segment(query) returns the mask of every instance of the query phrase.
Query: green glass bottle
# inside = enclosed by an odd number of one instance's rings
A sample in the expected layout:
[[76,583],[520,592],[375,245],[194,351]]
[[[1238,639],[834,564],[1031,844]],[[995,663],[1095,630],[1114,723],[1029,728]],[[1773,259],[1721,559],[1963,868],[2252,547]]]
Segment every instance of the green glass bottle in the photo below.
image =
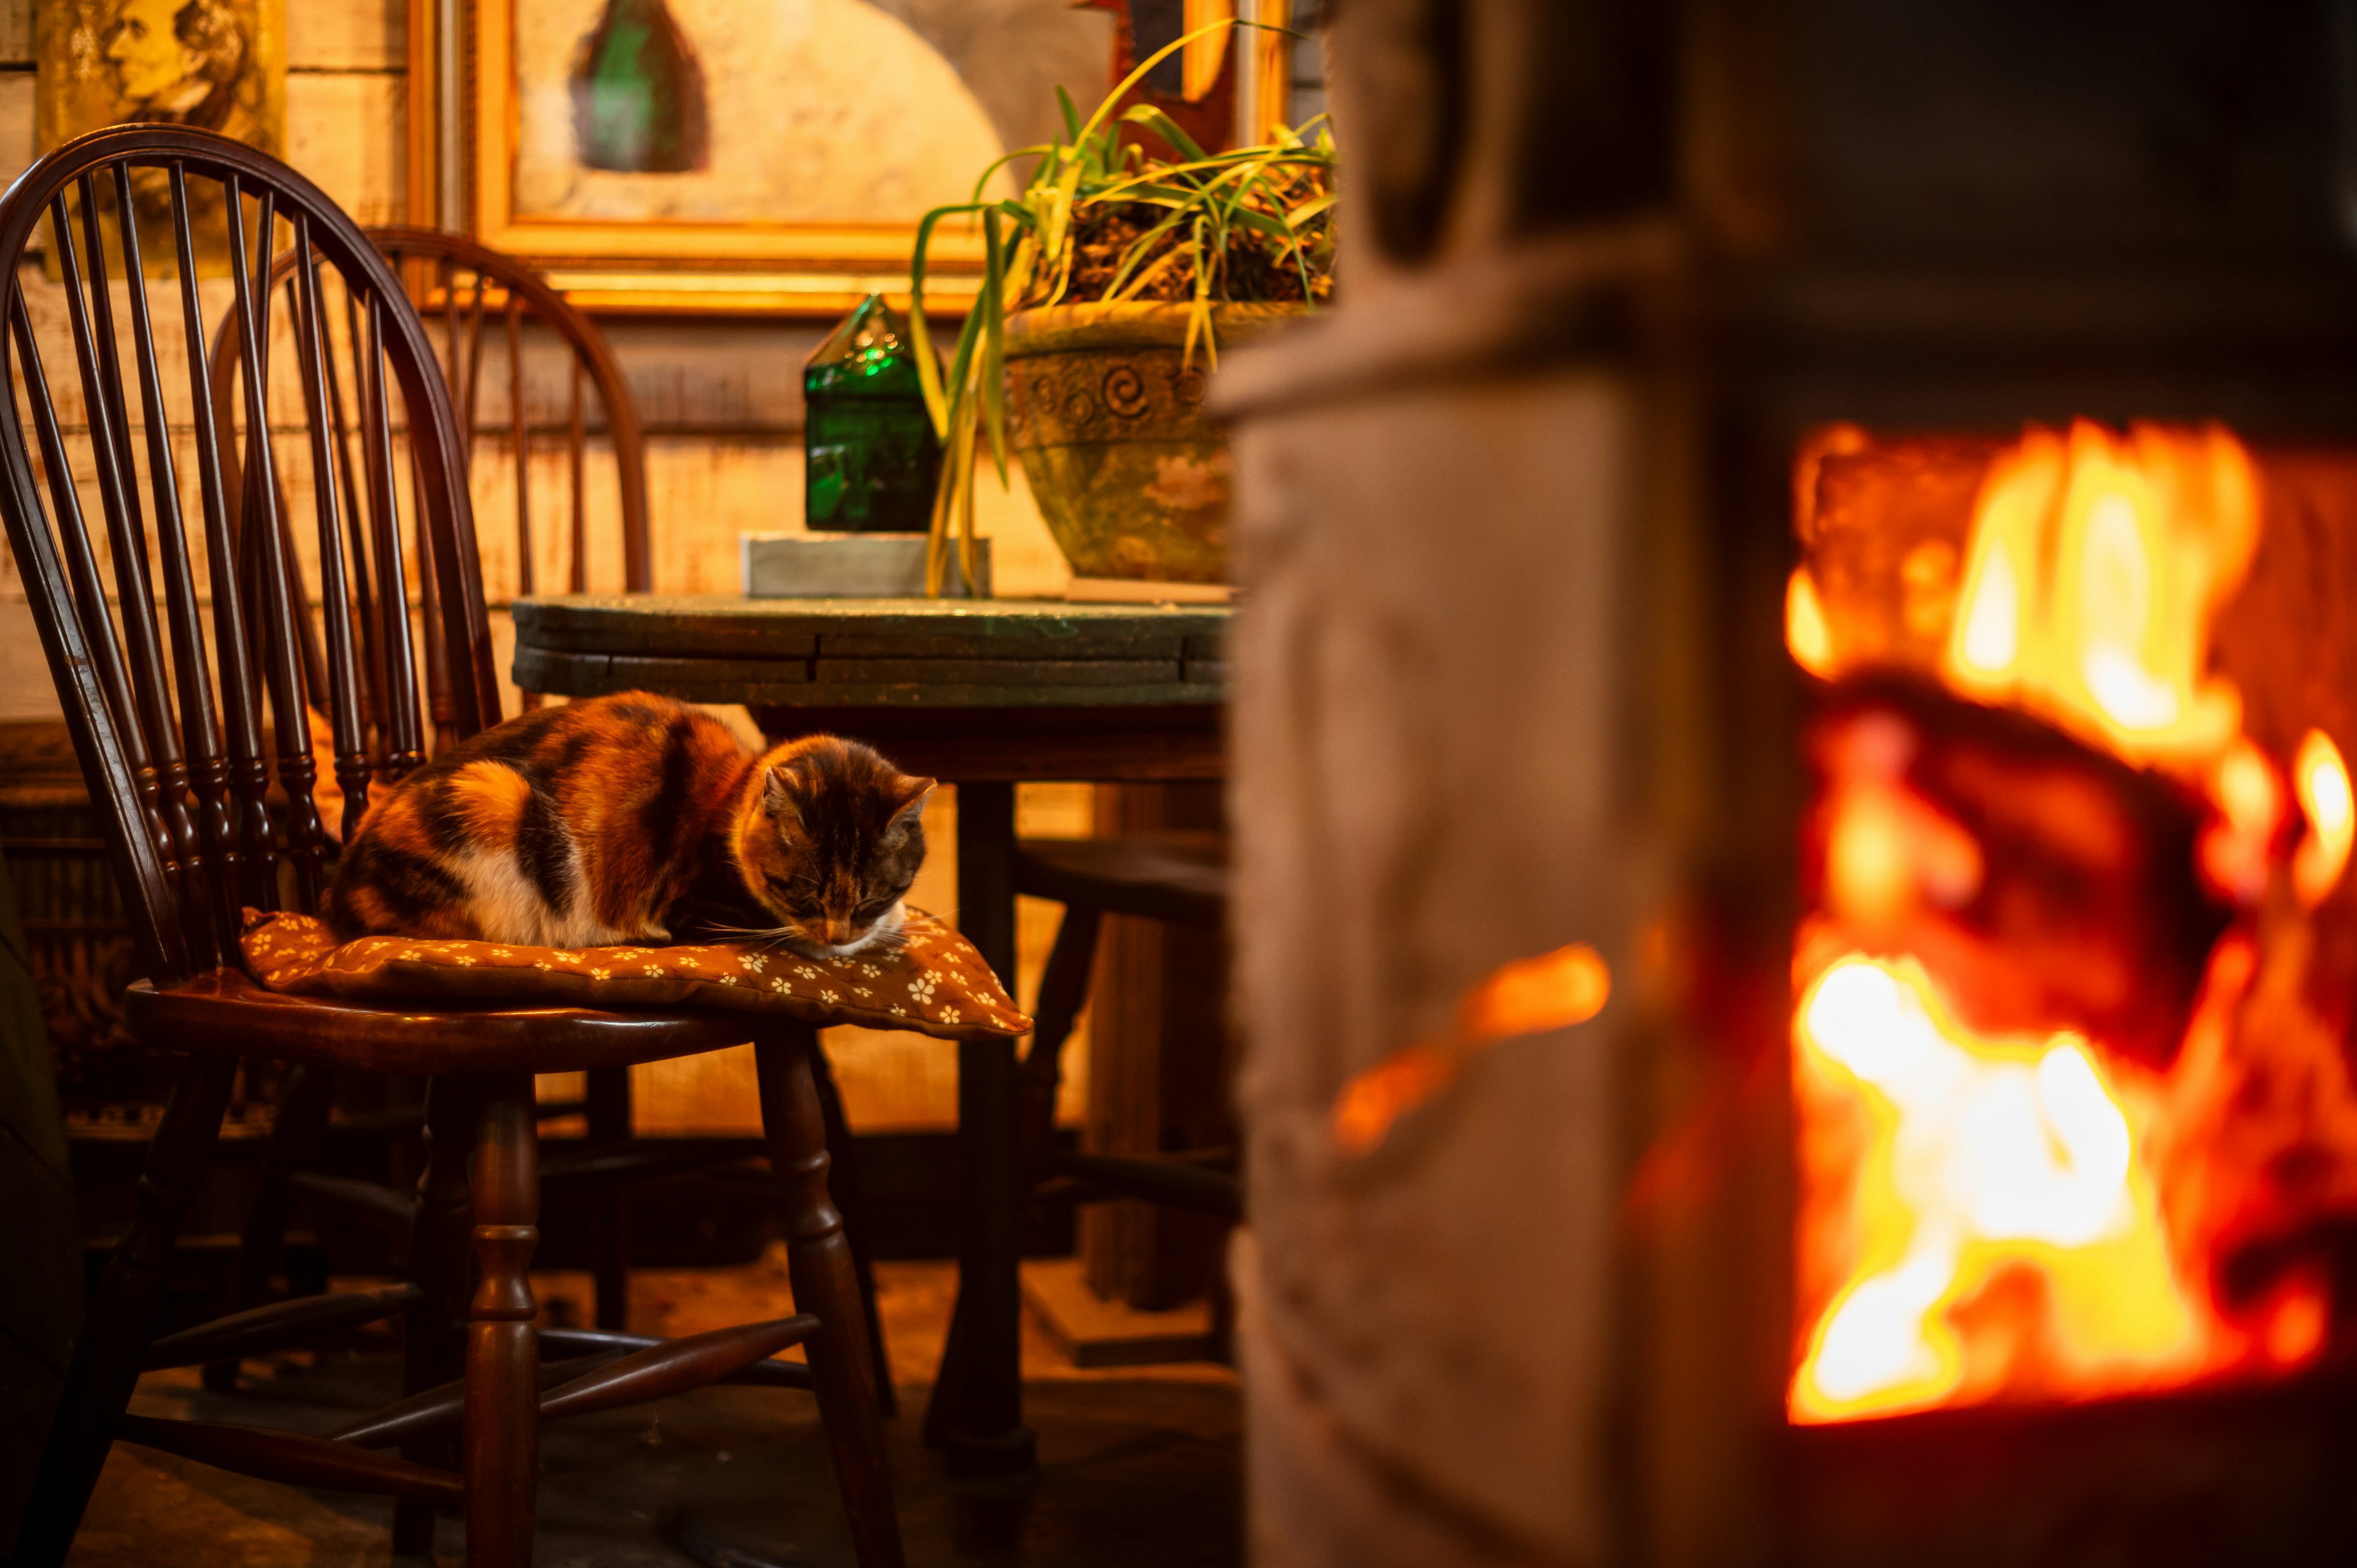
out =
[[581,44],[571,80],[578,156],[587,167],[621,172],[683,173],[705,167],[709,154],[704,76],[691,42],[662,0],[608,0],[598,24]]
[[923,532],[928,531],[942,451],[921,394],[916,354],[904,320],[879,295],[869,295],[805,362],[806,527],[814,532]]

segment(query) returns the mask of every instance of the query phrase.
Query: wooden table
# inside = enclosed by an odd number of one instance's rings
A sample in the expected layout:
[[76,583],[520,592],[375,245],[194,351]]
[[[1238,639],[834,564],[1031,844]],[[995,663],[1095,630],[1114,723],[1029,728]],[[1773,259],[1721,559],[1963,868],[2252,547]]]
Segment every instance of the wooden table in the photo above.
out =
[[[578,697],[641,688],[692,701],[746,704],[770,736],[827,731],[871,741],[904,768],[956,783],[959,926],[1000,976],[1015,976],[1015,782],[1027,779],[1106,781],[1211,779],[1222,775],[1223,608],[1073,605],[1057,601],[816,600],[645,596],[533,598],[517,603],[514,677],[527,690]],[[1017,1230],[1025,1198],[1016,1152],[1017,1058],[1013,1041],[996,1039],[959,1044],[960,1291],[950,1348],[927,1424],[963,1474],[1006,1474],[1032,1466],[1032,1439],[1021,1418]]]

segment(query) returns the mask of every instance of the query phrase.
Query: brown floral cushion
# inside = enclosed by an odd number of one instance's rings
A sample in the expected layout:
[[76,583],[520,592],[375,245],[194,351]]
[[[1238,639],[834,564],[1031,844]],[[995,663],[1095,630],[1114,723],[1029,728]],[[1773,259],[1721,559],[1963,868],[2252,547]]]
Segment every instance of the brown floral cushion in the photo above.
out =
[[909,1029],[946,1039],[1018,1036],[1031,1027],[971,944],[931,915],[909,909],[900,950],[821,961],[746,943],[570,950],[379,936],[339,944],[323,921],[312,916],[247,910],[242,944],[249,972],[269,990],[364,1001],[422,1001],[476,1005],[558,1004],[612,1009],[702,1007],[780,1012],[814,1023]]

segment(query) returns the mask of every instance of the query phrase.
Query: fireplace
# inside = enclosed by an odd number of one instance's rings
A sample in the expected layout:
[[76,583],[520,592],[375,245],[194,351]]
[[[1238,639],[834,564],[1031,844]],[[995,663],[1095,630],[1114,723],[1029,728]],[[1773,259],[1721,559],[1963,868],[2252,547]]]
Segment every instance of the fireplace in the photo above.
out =
[[2357,692],[2341,662],[2357,577],[2357,456],[2251,447],[2223,426],[2072,423],[2002,440],[1819,429],[1802,443],[1793,481],[1801,557],[1784,593],[1787,650],[1812,678],[1792,983],[1795,1339],[1786,1398],[1814,1557],[1867,1559],[1915,1538],[1991,1561],[2024,1531],[2051,1552],[2058,1508],[2106,1549],[2133,1542],[2140,1561],[2222,1561],[2257,1541],[2346,1541],[2324,1487],[2347,1429],[2331,1416],[2357,1337],[2357,1085],[2345,1043],[2357,994],[2356,810],[2345,753],[2357,740]]

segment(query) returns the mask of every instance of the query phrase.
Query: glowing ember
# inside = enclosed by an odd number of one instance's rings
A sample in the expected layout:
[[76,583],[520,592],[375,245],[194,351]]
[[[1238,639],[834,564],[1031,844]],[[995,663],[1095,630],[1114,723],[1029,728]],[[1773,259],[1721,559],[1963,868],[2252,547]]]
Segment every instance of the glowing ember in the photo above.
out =
[[[2081,1037],[2068,1033],[2022,1039],[1981,1038],[1951,1018],[1920,965],[1850,956],[1831,965],[1803,997],[1797,1031],[1805,1103],[1849,1098],[1865,1110],[1867,1126],[1852,1217],[1853,1273],[1822,1316],[1789,1398],[1795,1420],[1836,1420],[1942,1403],[1968,1385],[2022,1384],[2051,1370],[2078,1387],[2134,1386],[2182,1366],[2197,1352],[2194,1313],[2172,1277],[2150,1177],[2136,1162],[2128,1118]],[[2016,1271],[2035,1271],[2040,1299],[2013,1332],[1968,1337],[1955,1321]]]

